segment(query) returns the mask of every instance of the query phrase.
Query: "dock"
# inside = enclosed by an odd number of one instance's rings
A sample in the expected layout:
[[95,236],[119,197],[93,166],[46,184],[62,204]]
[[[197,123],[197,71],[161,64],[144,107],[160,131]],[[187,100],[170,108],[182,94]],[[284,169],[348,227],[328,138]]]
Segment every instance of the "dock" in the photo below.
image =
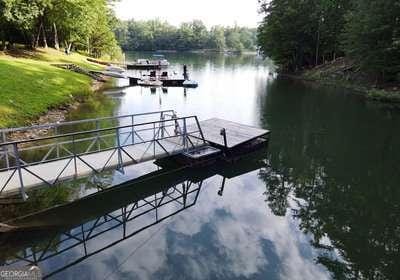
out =
[[[156,81],[160,81],[160,86],[165,87],[179,87],[196,88],[198,87],[198,83],[194,81],[188,80],[186,80],[182,78],[163,78],[165,79],[160,79]],[[129,82],[130,86],[136,86],[140,85],[140,81],[143,81],[143,79],[137,77],[129,76]]]
[[246,152],[250,146],[268,137],[270,131],[217,118],[206,120],[200,122],[196,116],[178,117],[174,111],[163,111],[116,117],[106,119],[113,124],[104,128],[100,123],[103,119],[85,120],[71,123],[82,123],[91,124],[93,128],[88,130],[64,133],[60,132],[62,127],[69,127],[73,124],[67,122],[59,124],[47,125],[46,129],[54,131],[53,135],[34,139],[11,141],[7,139],[7,134],[19,129],[0,131],[4,141],[0,144],[0,198],[8,197],[20,193],[23,198],[27,199],[26,190],[32,188],[42,186],[52,186],[69,179],[82,177],[103,172],[110,169],[121,170],[125,166],[142,162],[166,158],[172,158],[177,155],[186,158],[185,163],[190,163],[207,159],[211,156],[224,156],[237,151]]
[[[139,63],[137,64],[128,64],[126,69],[147,70],[151,70],[150,79],[145,79],[141,77],[136,76],[129,73],[122,68],[113,66],[109,66],[104,70],[91,70],[85,69],[77,65],[73,64],[53,64],[53,66],[78,73],[88,76],[97,81],[102,82],[106,82],[106,79],[103,77],[108,77],[120,79],[129,79],[129,86],[151,86],[174,87],[197,88],[199,84],[195,81],[188,79],[187,69],[185,68],[184,78],[178,77],[161,76],[157,77],[156,71],[168,66],[167,64],[147,63]],[[153,85],[148,81],[153,81],[157,82],[157,85]],[[109,65],[105,61],[103,65]]]
[[[128,70],[160,70],[164,67],[162,66],[157,64],[146,64],[134,63],[130,63],[126,65],[126,66]],[[163,66],[165,67],[167,66]]]
[[266,137],[270,132],[270,131],[263,129],[226,120],[217,118],[213,118],[200,122],[200,124],[204,137],[211,145],[221,148],[233,149],[240,146],[255,140],[259,138]]

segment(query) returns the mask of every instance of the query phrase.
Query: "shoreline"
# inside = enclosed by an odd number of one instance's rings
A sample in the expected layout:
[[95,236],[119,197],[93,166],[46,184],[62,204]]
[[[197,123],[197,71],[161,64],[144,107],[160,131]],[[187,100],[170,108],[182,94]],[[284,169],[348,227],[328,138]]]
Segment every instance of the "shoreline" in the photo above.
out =
[[[66,120],[66,117],[71,111],[76,109],[80,106],[86,102],[87,96],[81,97],[75,97],[69,102],[52,109],[50,109],[46,112],[34,118],[28,122],[27,126],[46,125],[62,122]],[[20,131],[7,134],[7,139],[13,141],[17,141],[25,139],[31,139],[43,137],[48,136],[48,129],[31,129],[26,131]],[[90,89],[90,94],[96,94],[105,87],[107,86],[108,82],[111,78],[106,78],[107,82],[105,83],[99,81],[93,80]]]
[[330,63],[296,73],[279,73],[279,76],[302,81],[314,83],[324,86],[331,86],[338,87],[349,90],[367,100],[393,105],[400,108],[400,82],[380,88],[376,87],[367,77],[367,73],[352,72],[347,69],[343,70],[343,65],[347,66],[345,59],[338,59],[337,61]]
[[71,63],[90,70],[99,70],[101,67],[86,60],[87,57],[76,53],[67,55],[54,49],[37,49],[34,51],[21,49],[12,52],[8,52],[0,54],[0,91],[2,98],[0,98],[0,129],[25,126],[37,120],[50,111],[61,107],[65,107],[78,99],[82,99],[98,88],[98,86],[93,86],[93,79],[87,76],[53,66],[58,63]]

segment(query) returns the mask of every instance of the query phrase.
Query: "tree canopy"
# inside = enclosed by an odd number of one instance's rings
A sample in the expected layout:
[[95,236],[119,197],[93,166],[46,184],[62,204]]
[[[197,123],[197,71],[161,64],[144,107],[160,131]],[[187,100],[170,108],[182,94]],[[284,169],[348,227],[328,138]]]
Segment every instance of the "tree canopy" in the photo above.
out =
[[73,48],[84,51],[93,56],[100,56],[106,54],[113,56],[118,54],[119,48],[113,32],[113,23],[115,19],[110,5],[116,1],[98,0],[93,0],[89,1],[83,0],[0,0],[0,39],[4,48],[7,42],[11,46],[15,43],[21,43],[29,46],[33,48],[40,46],[47,47],[49,44],[57,48],[61,45],[65,47],[69,50]]
[[377,79],[385,80],[389,79],[394,74],[400,72],[400,2],[396,0],[387,0],[383,1],[371,0],[355,1],[354,8],[346,16],[346,25],[344,30],[343,43],[344,48],[347,54],[361,63],[362,68],[367,69],[376,74]]
[[356,61],[361,68],[385,80],[389,79],[399,72],[400,58],[399,40],[400,20],[400,3],[396,0],[381,1],[377,0],[325,0],[321,1],[311,0],[296,1],[292,0],[259,0],[264,18],[258,29],[258,42],[264,54],[273,58],[285,71],[295,71],[321,64],[328,60],[334,60],[338,56],[346,56]]
[[120,22],[115,31],[117,39],[124,50],[195,50],[204,49],[241,51],[246,50],[256,50],[256,30],[248,28],[235,26],[231,27],[214,26],[209,29],[199,20],[183,23],[178,28],[166,22],[158,20],[139,21],[131,20]]

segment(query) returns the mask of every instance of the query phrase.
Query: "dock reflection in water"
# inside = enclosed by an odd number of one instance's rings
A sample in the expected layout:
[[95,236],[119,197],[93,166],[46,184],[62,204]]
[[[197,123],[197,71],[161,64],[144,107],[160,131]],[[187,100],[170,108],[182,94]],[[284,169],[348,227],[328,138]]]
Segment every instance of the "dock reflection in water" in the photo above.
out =
[[[215,175],[220,175],[217,194],[222,197],[224,189],[227,180],[261,168],[266,164],[262,158],[256,157],[233,165],[215,169],[199,169],[192,173],[187,170],[177,170],[170,172],[159,170],[138,178],[134,182],[122,185],[80,200],[27,217],[15,220],[17,224],[41,229],[30,232],[23,232],[1,236],[1,247],[5,249],[0,254],[2,265],[16,266],[25,265],[37,265],[42,268],[45,278],[56,276],[83,261],[143,232],[147,233],[138,244],[136,248],[130,248],[132,255],[163,228],[162,222],[194,206],[198,199],[204,182]],[[122,263],[125,259],[119,259],[118,263]],[[113,269],[118,271],[118,266]]]

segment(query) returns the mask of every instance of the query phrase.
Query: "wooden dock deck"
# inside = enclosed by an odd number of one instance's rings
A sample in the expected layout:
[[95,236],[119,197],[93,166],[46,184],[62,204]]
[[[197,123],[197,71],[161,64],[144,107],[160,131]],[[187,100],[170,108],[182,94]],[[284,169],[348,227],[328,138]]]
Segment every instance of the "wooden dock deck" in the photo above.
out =
[[[267,136],[271,131],[263,129],[226,120],[217,118],[213,118],[200,122],[200,126],[202,129],[203,135],[207,142],[216,146],[231,149],[243,144],[250,142],[258,138]],[[224,138],[221,134],[221,130],[225,130],[226,136],[226,145],[225,147]]]

